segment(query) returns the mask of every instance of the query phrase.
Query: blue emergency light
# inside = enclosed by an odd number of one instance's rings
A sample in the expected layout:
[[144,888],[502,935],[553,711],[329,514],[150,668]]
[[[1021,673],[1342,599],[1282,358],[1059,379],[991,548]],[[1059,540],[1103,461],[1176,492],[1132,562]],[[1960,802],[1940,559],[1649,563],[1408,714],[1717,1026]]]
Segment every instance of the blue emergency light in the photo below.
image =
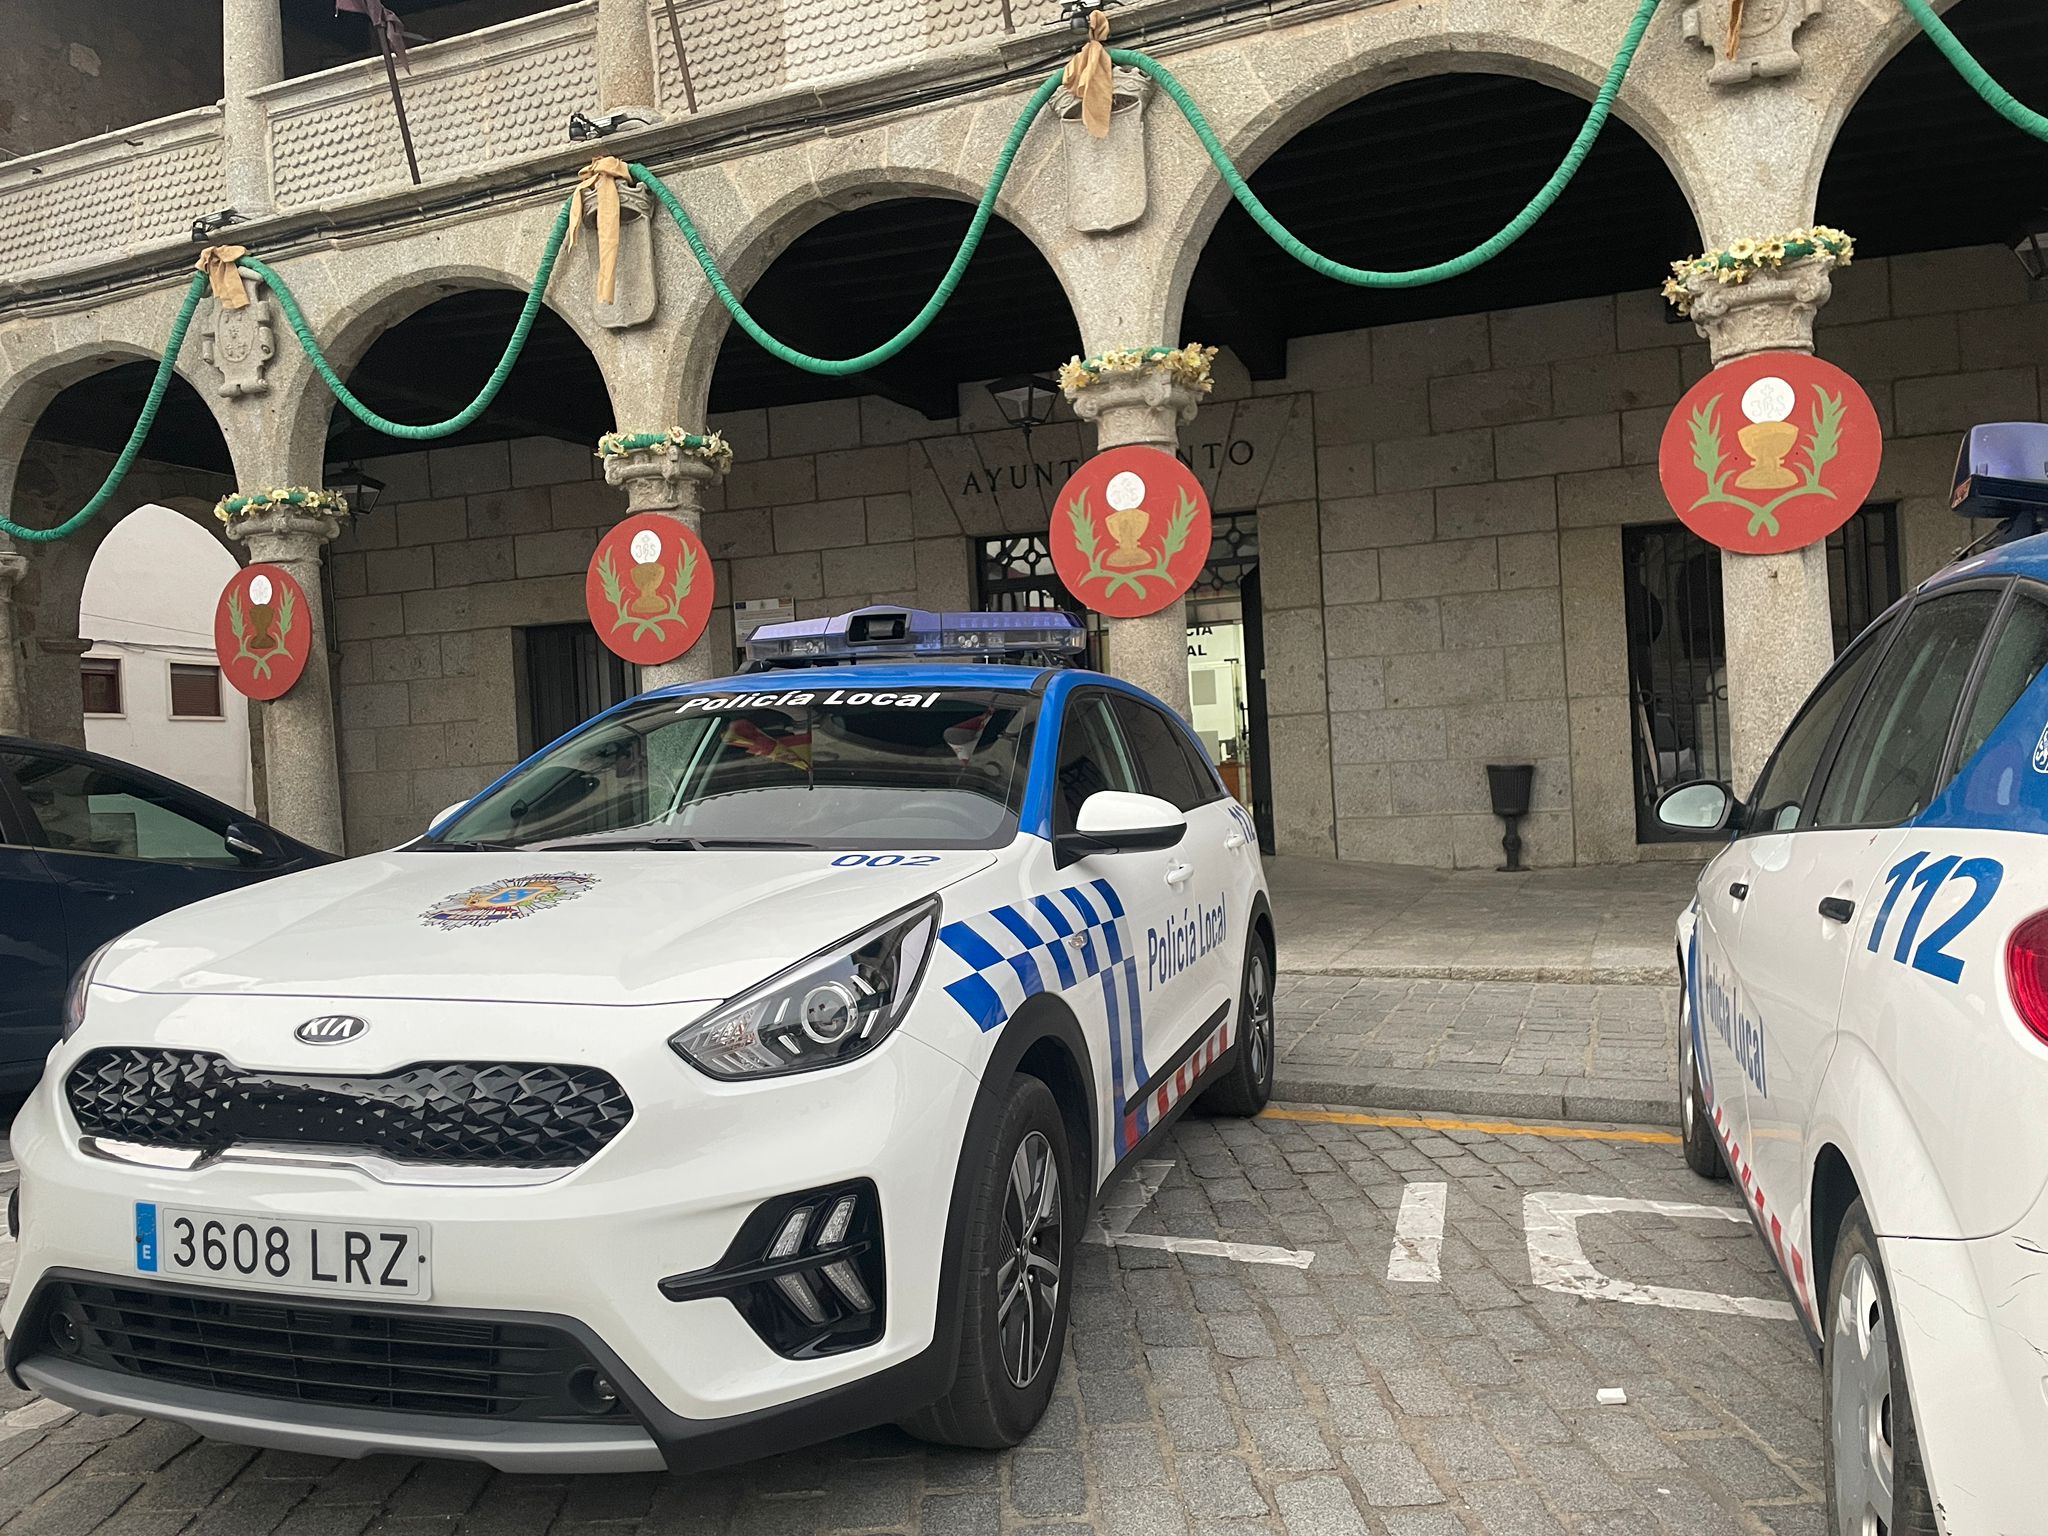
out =
[[2039,514],[2048,507],[2048,423],[2010,422],[1975,425],[1966,435],[1957,461],[1951,506],[1960,515],[1976,518],[2002,519]]
[[1063,665],[1085,650],[1085,631],[1069,614],[1051,610],[937,613],[922,610],[876,606],[833,617],[762,626],[746,640],[747,669],[838,664],[879,659],[942,661],[1040,661],[1050,665]]

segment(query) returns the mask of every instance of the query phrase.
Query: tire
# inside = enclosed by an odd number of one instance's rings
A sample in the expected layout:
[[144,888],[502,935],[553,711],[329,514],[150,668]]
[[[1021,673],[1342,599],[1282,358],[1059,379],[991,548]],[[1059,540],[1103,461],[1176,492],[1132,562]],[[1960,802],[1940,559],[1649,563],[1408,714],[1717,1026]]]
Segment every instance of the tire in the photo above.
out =
[[1679,1042],[1679,1085],[1681,1137],[1685,1161],[1695,1174],[1711,1180],[1727,1180],[1729,1172],[1714,1129],[1699,1073],[1693,1020],[1690,1015],[1689,990],[1681,987]]
[[1828,1531],[1836,1536],[1862,1536],[1879,1530],[1894,1536],[1936,1536],[1938,1529],[1919,1453],[1910,1392],[1897,1340],[1896,1314],[1877,1243],[1860,1199],[1842,1215],[1828,1279],[1823,1362],[1824,1481],[1827,1493]]
[[1239,1040],[1224,1074],[1201,1096],[1201,1106],[1207,1113],[1239,1117],[1256,1116],[1270,1101],[1276,1068],[1276,1048],[1273,994],[1274,960],[1267,941],[1255,932],[1244,961],[1238,1009]]
[[[1051,1400],[1067,1329],[1083,1207],[1062,1115],[1049,1088],[1036,1077],[1012,1078],[987,1165],[972,1199],[961,1278],[960,1355],[955,1381],[942,1399],[903,1421],[902,1427],[919,1438],[946,1445],[1000,1450],[1018,1444],[1035,1427]],[[1036,1254],[1036,1262],[1018,1263],[1027,1246]]]

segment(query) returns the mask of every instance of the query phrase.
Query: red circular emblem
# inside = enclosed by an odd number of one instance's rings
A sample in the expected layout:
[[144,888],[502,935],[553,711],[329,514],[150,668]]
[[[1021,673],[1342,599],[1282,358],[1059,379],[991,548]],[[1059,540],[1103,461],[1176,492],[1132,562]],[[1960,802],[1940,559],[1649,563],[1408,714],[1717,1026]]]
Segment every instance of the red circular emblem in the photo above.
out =
[[1842,369],[1807,354],[1774,351],[1725,364],[1694,385],[1674,410],[1660,442],[1660,477],[1672,507],[1687,526],[1713,544],[1741,554],[1792,553],[1827,537],[1857,511],[1875,485],[1882,456],[1882,431],[1874,408],[1861,386]]
[[708,626],[715,593],[711,559],[698,535],[673,517],[650,511],[626,519],[602,537],[590,563],[586,579],[586,605],[591,620],[602,641],[617,655],[640,666],[672,661],[688,651]]
[[256,700],[274,700],[286,694],[299,680],[311,652],[313,627],[311,611],[303,587],[289,572],[274,564],[258,564],[243,568],[226,586],[217,605],[214,630],[217,655],[225,678],[241,693]]
[[1135,618],[1160,611],[1192,587],[1210,554],[1211,518],[1207,496],[1193,472],[1172,455],[1151,447],[1131,446],[1104,451],[1082,465],[1059,493],[1050,522],[1049,537],[1056,570],[1070,592],[1091,610],[1116,618]]

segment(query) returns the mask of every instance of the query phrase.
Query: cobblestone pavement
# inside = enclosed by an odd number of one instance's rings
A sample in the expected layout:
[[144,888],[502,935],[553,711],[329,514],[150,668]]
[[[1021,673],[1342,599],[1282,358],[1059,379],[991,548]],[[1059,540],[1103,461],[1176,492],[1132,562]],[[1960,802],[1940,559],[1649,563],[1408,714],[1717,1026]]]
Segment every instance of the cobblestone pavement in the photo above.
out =
[[1283,1097],[1476,1113],[1676,1125],[1676,988],[1668,986],[1414,980],[1283,973],[1276,989],[1279,1088]]
[[[1187,1120],[1159,1158],[1112,1190],[1128,1238],[1084,1249],[1066,1365],[1050,1415],[1025,1447],[1004,1455],[936,1451],[888,1429],[711,1476],[517,1479],[469,1466],[382,1458],[348,1463],[206,1443],[165,1424],[81,1417],[13,1392],[0,1401],[0,1516],[6,1536],[108,1536],[605,1533],[917,1532],[922,1536],[1231,1533],[1235,1536],[1490,1536],[1820,1533],[1818,1372],[1792,1321],[1590,1299],[1534,1284],[1524,1202],[1545,1192],[1711,1204],[1686,1216],[1606,1211],[1577,1219],[1586,1258],[1614,1277],[1741,1297],[1781,1297],[1763,1250],[1724,1186],[1693,1180],[1672,1145],[1427,1128],[1402,1117],[1281,1109],[1256,1122]],[[1314,1253],[1306,1268],[1174,1250],[1173,1237]],[[1429,1240],[1431,1207],[1445,1211],[1440,1248]],[[1626,1406],[1598,1406],[1604,1387],[1624,1389]]]

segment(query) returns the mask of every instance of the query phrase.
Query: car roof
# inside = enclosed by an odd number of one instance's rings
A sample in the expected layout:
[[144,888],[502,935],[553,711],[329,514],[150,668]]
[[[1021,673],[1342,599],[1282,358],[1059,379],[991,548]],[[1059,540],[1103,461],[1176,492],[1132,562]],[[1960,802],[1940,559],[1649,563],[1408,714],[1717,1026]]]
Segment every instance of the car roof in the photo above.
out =
[[1966,580],[1988,577],[2017,576],[2048,584],[2048,533],[2021,539],[1957,561],[1939,572],[1923,584],[1922,590],[1930,590]]
[[857,662],[826,667],[777,669],[672,685],[647,691],[644,698],[683,697],[708,691],[725,692],[739,690],[775,693],[800,690],[981,689],[1032,691],[1049,675],[1069,669],[990,663],[939,663]]

